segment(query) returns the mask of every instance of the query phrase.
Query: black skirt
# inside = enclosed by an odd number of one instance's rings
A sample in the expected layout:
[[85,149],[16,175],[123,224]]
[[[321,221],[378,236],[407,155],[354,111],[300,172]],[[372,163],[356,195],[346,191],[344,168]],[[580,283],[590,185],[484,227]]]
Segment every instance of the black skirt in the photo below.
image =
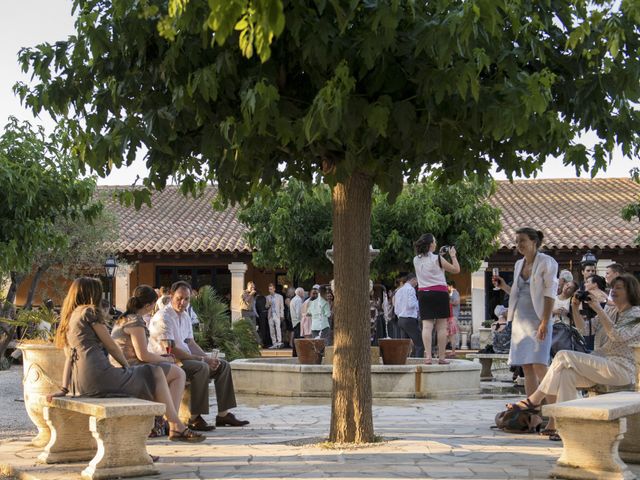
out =
[[423,320],[433,320],[443,318],[448,318],[450,315],[450,308],[449,295],[447,291],[418,291],[417,298],[418,296],[420,319]]

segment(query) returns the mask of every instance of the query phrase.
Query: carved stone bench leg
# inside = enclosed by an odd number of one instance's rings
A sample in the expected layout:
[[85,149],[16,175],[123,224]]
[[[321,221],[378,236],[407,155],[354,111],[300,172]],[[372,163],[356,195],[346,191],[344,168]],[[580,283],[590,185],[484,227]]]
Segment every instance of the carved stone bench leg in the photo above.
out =
[[191,402],[191,391],[190,384],[187,384],[184,391],[179,409],[178,415],[180,419],[183,423],[188,424],[190,420],[191,416],[191,408],[190,410]]
[[619,443],[626,429],[626,420],[622,418],[611,421],[601,421],[577,419],[556,418],[556,425],[563,442],[563,452],[550,474],[552,478],[596,480],[600,479],[615,480],[627,480],[636,478],[620,458],[618,452]]
[[491,371],[493,359],[489,358],[480,358],[479,361],[481,365],[481,375],[480,373],[481,380],[489,380],[493,379],[492,371]]
[[60,463],[81,461],[93,458],[97,450],[96,442],[89,431],[89,419],[87,415],[57,408],[43,407],[43,415],[51,431],[51,437],[43,452],[38,456],[38,462],[45,463]]
[[154,424],[154,415],[146,415],[99,419],[91,417],[88,425],[97,443],[97,452],[87,468],[83,470],[81,475],[83,479],[94,480],[122,477],[139,476],[154,474],[158,472],[146,450],[146,440]]
[[620,443],[619,450],[619,454],[623,461],[627,463],[638,464],[640,463],[640,414],[637,414],[626,417],[627,425],[627,430],[623,438]]

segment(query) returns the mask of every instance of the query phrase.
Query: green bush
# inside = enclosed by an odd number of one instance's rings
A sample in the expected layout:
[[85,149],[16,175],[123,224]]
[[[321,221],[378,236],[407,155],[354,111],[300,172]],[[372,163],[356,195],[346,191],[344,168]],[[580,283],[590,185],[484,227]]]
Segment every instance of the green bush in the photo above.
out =
[[260,352],[251,323],[246,320],[240,320],[232,325],[229,310],[223,298],[218,295],[212,287],[204,286],[199,291],[198,295],[192,298],[191,303],[200,321],[199,329],[195,333],[196,340],[201,347],[206,350],[217,348],[224,352],[228,361],[243,358],[260,357]]

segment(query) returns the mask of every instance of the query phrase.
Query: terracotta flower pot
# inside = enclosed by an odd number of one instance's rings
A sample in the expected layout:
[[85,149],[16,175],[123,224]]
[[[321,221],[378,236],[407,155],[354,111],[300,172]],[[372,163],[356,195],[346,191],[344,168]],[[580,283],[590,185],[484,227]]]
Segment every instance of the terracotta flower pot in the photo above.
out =
[[296,350],[298,357],[299,364],[321,364],[326,342],[322,339],[295,339]]
[[407,359],[412,349],[412,341],[409,339],[380,339],[378,342],[382,359],[384,365],[402,365],[406,364]]
[[17,347],[23,352],[23,390],[25,407],[30,418],[38,429],[38,434],[31,442],[33,446],[43,447],[50,441],[50,430],[43,417],[43,411],[42,400],[46,395],[58,392],[61,386],[65,360],[64,350],[48,343],[22,343]]

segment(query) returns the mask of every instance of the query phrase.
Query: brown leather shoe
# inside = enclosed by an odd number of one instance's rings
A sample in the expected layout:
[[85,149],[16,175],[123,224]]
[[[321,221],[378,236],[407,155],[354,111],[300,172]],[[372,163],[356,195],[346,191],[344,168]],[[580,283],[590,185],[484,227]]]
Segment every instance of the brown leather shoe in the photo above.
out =
[[232,413],[228,413],[224,417],[216,416],[216,426],[221,427],[227,426],[238,427],[245,426],[251,422],[244,420],[238,420]]
[[188,423],[188,428],[194,431],[210,431],[215,430],[216,426],[208,424],[200,415],[196,419]]

